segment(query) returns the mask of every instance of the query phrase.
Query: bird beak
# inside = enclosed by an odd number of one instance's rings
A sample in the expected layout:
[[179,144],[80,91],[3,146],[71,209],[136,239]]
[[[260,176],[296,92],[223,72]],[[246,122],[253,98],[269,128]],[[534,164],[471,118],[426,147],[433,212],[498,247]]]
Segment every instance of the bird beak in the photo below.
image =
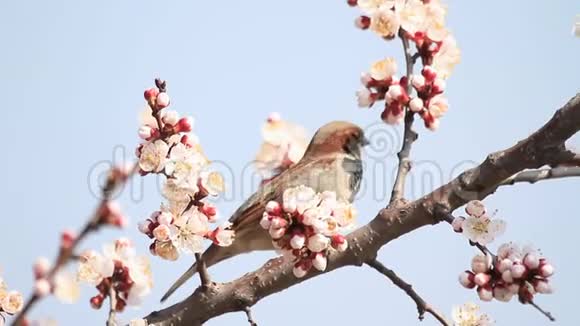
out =
[[363,137],[362,140],[362,146],[365,146],[370,145],[370,141],[365,137]]

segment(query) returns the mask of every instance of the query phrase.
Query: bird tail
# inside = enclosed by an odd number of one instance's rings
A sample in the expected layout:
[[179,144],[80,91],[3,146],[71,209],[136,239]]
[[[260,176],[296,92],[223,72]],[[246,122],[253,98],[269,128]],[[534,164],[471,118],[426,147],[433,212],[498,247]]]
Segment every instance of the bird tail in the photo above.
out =
[[[230,257],[234,256],[226,250],[226,248],[219,247],[215,245],[211,245],[204,253],[202,257],[207,267],[214,265]],[[192,277],[197,273],[197,264],[194,263],[168,290],[161,299],[162,303],[168,299],[172,294]]]

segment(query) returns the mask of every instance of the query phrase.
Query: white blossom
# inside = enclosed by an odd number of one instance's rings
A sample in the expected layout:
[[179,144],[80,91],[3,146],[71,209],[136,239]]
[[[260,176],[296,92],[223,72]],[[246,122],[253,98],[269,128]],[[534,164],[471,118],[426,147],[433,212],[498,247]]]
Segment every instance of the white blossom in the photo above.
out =
[[471,303],[467,303],[467,304],[453,308],[452,317],[455,326],[490,326],[494,324],[493,320],[489,316],[485,314],[480,315],[479,312],[480,308],[476,305]]
[[162,140],[156,140],[156,141],[145,144],[141,150],[141,153],[139,159],[139,166],[143,171],[148,172],[159,172],[163,170],[167,159],[167,155],[169,150],[169,145]]

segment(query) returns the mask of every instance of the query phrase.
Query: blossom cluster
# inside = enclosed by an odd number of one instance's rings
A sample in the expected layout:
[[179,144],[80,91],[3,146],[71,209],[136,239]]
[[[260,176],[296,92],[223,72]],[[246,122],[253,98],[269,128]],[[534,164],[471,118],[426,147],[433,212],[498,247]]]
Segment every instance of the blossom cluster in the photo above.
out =
[[266,209],[260,222],[261,226],[268,231],[276,248],[282,253],[284,257],[294,262],[293,274],[299,278],[304,277],[312,267],[323,272],[327,266],[327,259],[331,249],[342,251],[346,250],[348,246],[347,240],[341,233],[353,226],[357,212],[350,203],[337,199],[336,193],[326,191],[318,194],[311,188],[304,186],[286,189],[281,202],[271,201],[267,204]]
[[263,142],[255,158],[255,165],[258,172],[262,177],[264,181],[268,181],[299,161],[304,154],[308,144],[308,140],[304,128],[284,120],[281,117],[278,113],[271,113],[267,119],[261,130]]
[[143,297],[149,293],[152,287],[152,277],[149,262],[147,258],[143,256],[137,256],[134,248],[128,239],[123,238],[118,240],[113,244],[105,245],[102,254],[95,251],[86,251],[80,257],[80,262],[77,274],[78,280],[89,284],[96,287],[98,294],[90,299],[91,306],[95,309],[100,309],[105,299],[114,294],[115,303],[114,310],[121,313],[127,305],[135,306],[140,304]]
[[[460,53],[455,40],[445,26],[446,8],[437,0],[348,0],[349,5],[359,7],[364,13],[356,20],[356,25],[362,29],[370,29],[388,41],[398,35],[413,42],[416,48],[416,55],[411,58],[413,64],[416,59],[420,58],[424,67],[419,74],[396,78],[397,65],[394,59],[389,58],[374,63],[369,72],[361,74],[361,82],[364,87],[356,93],[360,107],[371,107],[378,101],[385,100],[385,107],[381,115],[384,121],[391,124],[399,123],[405,117],[405,108],[409,108],[412,114],[417,113],[423,120],[427,128],[434,130],[438,128],[440,119],[448,110],[448,102],[443,94],[446,85],[445,80],[449,77],[455,66],[460,60]],[[416,90],[416,95],[411,94],[412,87]]]
[[23,308],[24,304],[22,294],[17,291],[8,291],[7,286],[3,279],[0,276],[0,325],[3,325],[4,321],[4,314],[13,315],[19,313]]
[[553,292],[549,279],[554,273],[554,268],[538,251],[531,248],[524,248],[512,243],[506,243],[499,247],[497,257],[478,255],[472,259],[471,270],[460,274],[459,281],[463,286],[469,289],[477,288],[478,295],[482,301],[490,301],[494,298],[499,301],[508,302],[516,295],[523,304],[534,302],[533,299],[536,294],[549,294]]
[[492,219],[487,213],[485,206],[481,201],[473,200],[468,203],[465,210],[468,216],[469,217],[458,217],[453,220],[452,225],[456,232],[464,234],[471,242],[486,245],[492,242],[496,237],[500,236],[505,232],[506,226],[506,222],[500,219]]
[[[80,296],[80,289],[77,278],[66,270],[60,269],[56,271],[54,277],[50,277],[51,269],[51,265],[47,258],[41,257],[34,262],[33,269],[35,279],[34,288],[34,294],[38,297],[44,297],[50,294],[52,294],[62,302],[71,304],[76,302]],[[65,242],[69,243],[69,233],[68,230],[63,238]]]
[[452,312],[453,326],[489,326],[494,325],[494,321],[489,315],[485,314],[479,314],[480,307],[472,303],[468,303],[461,306],[454,307]]
[[148,107],[143,117],[143,124],[139,130],[139,135],[145,142],[138,147],[136,153],[139,159],[139,167],[141,175],[158,174],[165,176],[166,181],[163,187],[163,194],[169,203],[162,204],[160,210],[153,212],[150,217],[139,225],[139,230],[154,240],[150,247],[151,253],[167,260],[176,260],[179,256],[179,252],[196,253],[203,251],[203,239],[209,239],[221,246],[227,246],[232,243],[234,234],[227,223],[213,230],[210,227],[212,223],[217,221],[217,208],[206,200],[208,196],[216,196],[225,189],[222,175],[209,168],[209,162],[204,154],[196,136],[191,133],[193,128],[193,119],[189,117],[180,118],[177,112],[169,110],[170,100],[166,90],[165,82],[156,79],[156,87],[146,90],[144,94]]

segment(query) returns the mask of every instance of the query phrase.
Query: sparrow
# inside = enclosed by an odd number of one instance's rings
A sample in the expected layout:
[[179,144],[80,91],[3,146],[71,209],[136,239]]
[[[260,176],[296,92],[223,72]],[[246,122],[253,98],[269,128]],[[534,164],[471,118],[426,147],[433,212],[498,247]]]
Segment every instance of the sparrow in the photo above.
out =
[[[229,220],[232,224],[231,228],[235,231],[235,240],[229,247],[223,247],[213,244],[203,253],[202,258],[208,267],[235,256],[241,254],[259,250],[274,250],[271,237],[259,224],[268,202],[273,200],[281,202],[284,190],[302,185],[309,187],[317,192],[334,191],[339,199],[352,202],[360,188],[363,172],[363,166],[361,158],[362,148],[369,144],[362,129],[358,126],[349,122],[339,121],[334,121],[323,126],[316,132],[299,162],[285,170],[280,174],[264,184],[235,211]],[[167,300],[174,292],[198,271],[194,263],[170,288],[162,298],[161,302]]]

